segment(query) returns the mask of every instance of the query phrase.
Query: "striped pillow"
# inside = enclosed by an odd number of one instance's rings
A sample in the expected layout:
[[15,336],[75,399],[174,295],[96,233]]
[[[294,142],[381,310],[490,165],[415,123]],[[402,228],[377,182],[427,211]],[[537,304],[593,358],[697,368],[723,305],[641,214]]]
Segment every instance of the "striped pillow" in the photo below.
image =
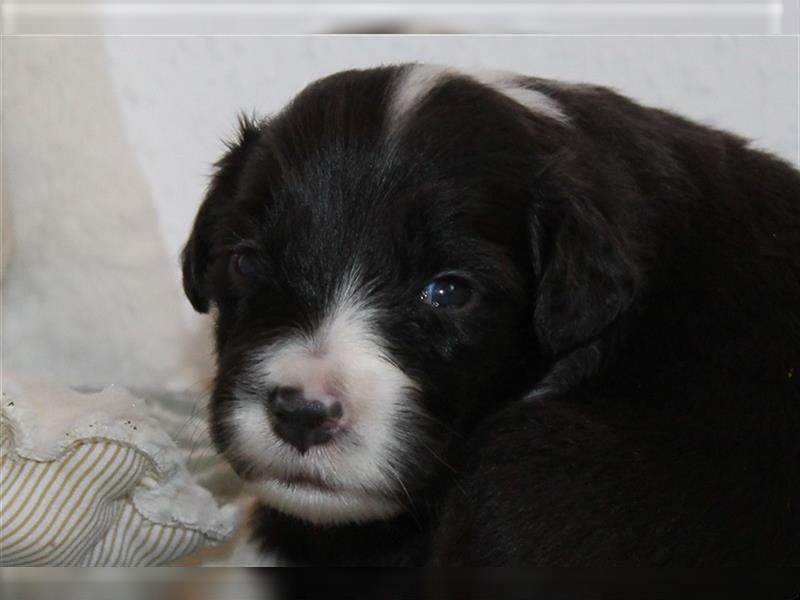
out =
[[5,379],[0,417],[0,565],[138,566],[168,564],[205,546],[221,542],[233,532],[236,510],[231,504],[220,509],[209,492],[196,484],[186,467],[183,455],[149,412],[146,405],[123,390],[112,387],[96,394],[81,394],[19,378]]

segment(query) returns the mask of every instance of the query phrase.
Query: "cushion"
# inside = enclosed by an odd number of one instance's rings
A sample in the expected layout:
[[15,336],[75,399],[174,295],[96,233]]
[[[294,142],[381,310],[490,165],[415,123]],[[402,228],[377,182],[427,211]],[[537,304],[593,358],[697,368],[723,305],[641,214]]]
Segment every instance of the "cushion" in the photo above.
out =
[[84,394],[18,376],[4,378],[0,429],[0,565],[138,566],[167,564],[207,546],[227,540],[234,530],[237,512],[233,503],[220,507],[208,490],[198,485],[187,468],[184,456],[150,411],[146,403],[115,385],[96,393]]

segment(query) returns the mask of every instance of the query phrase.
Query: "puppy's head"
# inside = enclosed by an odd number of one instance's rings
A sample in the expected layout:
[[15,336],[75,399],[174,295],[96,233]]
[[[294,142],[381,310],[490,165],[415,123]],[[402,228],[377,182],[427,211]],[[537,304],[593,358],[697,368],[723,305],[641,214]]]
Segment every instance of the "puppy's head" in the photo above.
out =
[[[387,518],[415,503],[447,467],[446,452],[483,415],[522,392],[560,355],[600,332],[629,300],[614,266],[614,243],[598,213],[566,210],[551,173],[570,131],[569,116],[532,81],[509,75],[469,76],[430,66],[411,65],[337,74],[308,86],[283,112],[263,121],[242,120],[240,136],[221,160],[183,255],[185,291],[197,311],[215,309],[218,371],[212,403],[212,431],[218,447],[267,504],[283,512],[320,524]],[[587,277],[604,292],[602,303],[582,291],[580,281]],[[565,246],[575,237],[583,240],[578,253]]]

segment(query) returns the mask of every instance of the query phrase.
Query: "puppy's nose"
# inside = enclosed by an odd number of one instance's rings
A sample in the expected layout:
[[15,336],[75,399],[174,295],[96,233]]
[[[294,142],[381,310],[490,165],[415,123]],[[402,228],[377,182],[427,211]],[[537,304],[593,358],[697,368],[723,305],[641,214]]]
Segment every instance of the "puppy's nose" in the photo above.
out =
[[332,398],[310,399],[306,397],[301,389],[293,387],[278,387],[269,394],[267,405],[275,433],[303,454],[312,446],[323,444],[330,440],[338,429],[343,410],[341,402]]

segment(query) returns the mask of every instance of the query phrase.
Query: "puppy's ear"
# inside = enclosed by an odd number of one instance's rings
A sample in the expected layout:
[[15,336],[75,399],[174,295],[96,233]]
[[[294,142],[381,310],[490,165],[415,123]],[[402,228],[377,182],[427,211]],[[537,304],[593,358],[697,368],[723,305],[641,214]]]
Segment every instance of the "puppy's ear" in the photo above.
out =
[[215,163],[215,171],[207,192],[195,219],[192,231],[181,255],[184,291],[194,309],[202,313],[208,312],[211,300],[208,287],[207,274],[216,230],[226,206],[235,195],[242,169],[253,145],[260,135],[259,125],[255,118],[239,115],[239,131],[237,139],[227,144],[228,149],[225,155]]
[[565,198],[550,226],[556,230],[551,235],[545,260],[535,259],[541,266],[534,313],[535,329],[542,351],[553,357],[557,357],[592,340],[619,317],[631,304],[637,289],[637,271],[621,240],[616,237],[609,222],[591,203],[577,201]]

